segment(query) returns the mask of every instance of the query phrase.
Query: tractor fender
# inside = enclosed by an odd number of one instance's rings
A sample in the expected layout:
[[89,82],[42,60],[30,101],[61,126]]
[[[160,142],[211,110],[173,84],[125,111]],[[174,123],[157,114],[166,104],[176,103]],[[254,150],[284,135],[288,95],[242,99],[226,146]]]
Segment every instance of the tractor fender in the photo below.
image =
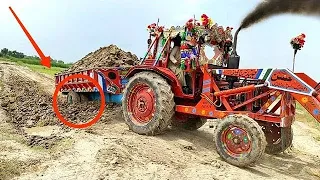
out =
[[184,97],[183,94],[182,88],[176,76],[170,69],[162,67],[153,67],[135,66],[128,71],[125,77],[129,79],[137,73],[145,71],[150,71],[155,73],[161,76],[166,79],[171,86],[172,90],[176,97]]

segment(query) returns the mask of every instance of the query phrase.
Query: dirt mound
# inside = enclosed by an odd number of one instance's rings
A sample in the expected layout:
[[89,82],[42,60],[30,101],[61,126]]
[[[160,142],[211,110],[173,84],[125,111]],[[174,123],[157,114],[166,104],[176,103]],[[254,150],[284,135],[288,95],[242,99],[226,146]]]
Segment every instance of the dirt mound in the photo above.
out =
[[115,45],[114,46],[113,44],[106,47],[102,47],[94,52],[92,52],[88,54],[80,60],[75,63],[71,67],[64,71],[65,72],[70,72],[82,70],[92,68],[114,67],[123,66],[131,66],[136,65],[138,61],[138,57],[130,52],[126,52],[122,50]]
[[11,122],[17,127],[32,127],[41,121],[45,125],[52,125],[57,123],[59,121],[54,121],[53,117],[55,116],[51,105],[52,99],[51,97],[39,88],[37,88],[37,84],[34,82],[18,76],[12,74],[7,82],[5,82],[5,90],[0,97],[1,103],[2,108],[11,116]]
[[[0,94],[0,105],[7,113],[11,117],[9,121],[18,129],[25,127],[29,128],[39,126],[63,125],[64,129],[68,129],[68,127],[62,124],[62,122],[57,118],[52,106],[52,94],[42,88],[37,82],[17,74],[11,73],[9,77],[3,79],[4,88]],[[100,107],[100,102],[86,102],[88,103],[70,105],[66,103],[65,97],[59,97],[58,100],[59,111],[66,119],[75,123],[84,123],[94,118],[97,114]],[[119,106],[114,106],[108,105],[105,110],[100,120],[106,122],[110,120],[110,118],[122,118],[118,116],[121,109]]]

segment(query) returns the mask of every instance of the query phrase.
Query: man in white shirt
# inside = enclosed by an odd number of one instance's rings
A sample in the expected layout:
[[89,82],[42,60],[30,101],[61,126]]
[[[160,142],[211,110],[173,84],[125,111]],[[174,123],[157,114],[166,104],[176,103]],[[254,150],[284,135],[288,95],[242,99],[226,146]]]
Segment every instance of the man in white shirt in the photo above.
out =
[[169,58],[170,61],[168,63],[168,68],[174,72],[178,79],[186,94],[187,90],[187,87],[185,79],[185,75],[184,71],[180,68],[181,58],[181,53],[180,49],[181,45],[181,38],[179,34],[171,40],[174,42],[174,46],[171,51]]

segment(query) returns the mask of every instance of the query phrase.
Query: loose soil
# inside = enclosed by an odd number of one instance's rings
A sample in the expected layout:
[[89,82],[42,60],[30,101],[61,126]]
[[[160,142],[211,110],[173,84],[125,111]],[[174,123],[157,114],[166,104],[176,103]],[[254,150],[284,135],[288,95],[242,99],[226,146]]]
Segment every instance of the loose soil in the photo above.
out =
[[126,52],[121,49],[115,45],[110,45],[108,46],[99,48],[99,49],[95,51],[88,54],[84,57],[75,63],[71,67],[64,71],[65,72],[72,72],[93,68],[117,67],[121,66],[123,67],[136,65],[138,62],[138,57],[130,52]]

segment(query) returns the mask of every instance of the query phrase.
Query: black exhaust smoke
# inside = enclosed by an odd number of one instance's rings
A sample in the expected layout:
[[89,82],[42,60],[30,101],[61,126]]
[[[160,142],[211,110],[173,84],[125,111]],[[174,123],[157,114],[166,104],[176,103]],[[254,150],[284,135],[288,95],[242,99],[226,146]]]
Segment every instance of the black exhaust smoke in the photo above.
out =
[[315,15],[320,15],[320,0],[264,0],[264,1],[260,3],[257,7],[244,18],[240,26],[237,30],[234,37],[233,52],[234,55],[236,55],[236,51],[237,39],[238,33],[243,29],[247,28],[272,16],[280,14],[292,14]]
[[250,27],[252,25],[272,16],[280,14],[286,14],[284,13],[295,14],[316,15],[320,15],[320,0],[266,0],[261,3],[250,13],[244,18],[241,24],[240,28],[242,29]]

